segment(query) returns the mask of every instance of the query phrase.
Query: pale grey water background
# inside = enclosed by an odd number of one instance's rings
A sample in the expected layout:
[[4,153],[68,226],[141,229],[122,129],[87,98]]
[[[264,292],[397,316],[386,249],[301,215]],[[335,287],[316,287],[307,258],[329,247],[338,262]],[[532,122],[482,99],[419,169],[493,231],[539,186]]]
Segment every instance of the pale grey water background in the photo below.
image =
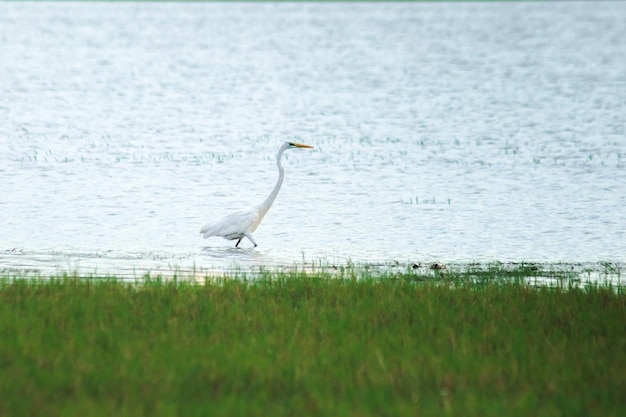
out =
[[[140,274],[155,271],[291,265],[303,263],[528,261],[537,262],[626,262],[626,2],[484,3],[303,3],[18,3],[0,3],[0,271]],[[284,140],[296,140],[316,146],[313,151],[290,151],[285,155],[286,179],[279,197],[255,235],[260,247],[235,250],[232,242],[219,239],[202,240],[197,231],[209,220],[266,198],[277,177],[274,154]]]

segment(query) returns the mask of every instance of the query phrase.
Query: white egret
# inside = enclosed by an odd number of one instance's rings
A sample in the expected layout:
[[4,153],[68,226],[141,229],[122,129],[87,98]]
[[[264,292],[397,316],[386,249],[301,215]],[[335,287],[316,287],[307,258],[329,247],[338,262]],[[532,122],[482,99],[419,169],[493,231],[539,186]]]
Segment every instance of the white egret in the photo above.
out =
[[269,196],[261,203],[252,207],[232,213],[220,219],[205,225],[200,231],[204,238],[215,236],[222,237],[229,240],[237,240],[236,248],[244,237],[248,238],[256,248],[257,244],[252,234],[257,228],[277,196],[282,185],[284,177],[284,170],[281,163],[281,158],[284,151],[289,149],[300,148],[313,148],[313,146],[292,142],[285,142],[279,149],[276,157],[279,174],[277,182]]

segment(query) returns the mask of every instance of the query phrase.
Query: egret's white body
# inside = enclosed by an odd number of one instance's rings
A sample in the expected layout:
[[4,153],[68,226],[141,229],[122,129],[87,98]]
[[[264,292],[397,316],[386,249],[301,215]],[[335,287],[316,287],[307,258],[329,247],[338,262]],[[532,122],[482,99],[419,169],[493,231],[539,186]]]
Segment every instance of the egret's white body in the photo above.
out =
[[282,185],[284,177],[284,170],[281,163],[282,154],[286,150],[296,148],[312,148],[312,146],[291,142],[285,142],[279,149],[276,156],[279,175],[277,182],[269,196],[261,203],[252,207],[232,213],[220,219],[205,225],[200,232],[204,238],[215,236],[222,237],[229,240],[237,240],[236,248],[243,238],[247,237],[256,248],[257,244],[252,234],[257,228],[265,215],[269,210],[277,195]]

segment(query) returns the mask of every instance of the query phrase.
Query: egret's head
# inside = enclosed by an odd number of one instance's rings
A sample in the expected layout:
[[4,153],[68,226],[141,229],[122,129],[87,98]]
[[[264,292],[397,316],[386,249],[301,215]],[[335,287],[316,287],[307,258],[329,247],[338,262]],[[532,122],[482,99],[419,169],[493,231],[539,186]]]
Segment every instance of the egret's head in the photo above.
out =
[[288,148],[313,148],[313,146],[308,145],[295,142],[287,142]]
[[286,150],[300,148],[313,148],[313,146],[302,144],[295,142],[284,142],[278,151],[277,157],[278,155],[279,159],[281,154]]

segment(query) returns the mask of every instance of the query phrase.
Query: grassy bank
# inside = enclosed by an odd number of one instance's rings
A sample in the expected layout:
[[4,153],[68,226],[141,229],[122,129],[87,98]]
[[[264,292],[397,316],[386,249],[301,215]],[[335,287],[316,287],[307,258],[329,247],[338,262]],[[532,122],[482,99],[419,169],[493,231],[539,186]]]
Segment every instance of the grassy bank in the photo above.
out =
[[382,279],[329,279],[323,275],[269,274],[253,283],[227,279],[206,285],[152,281],[138,285],[109,280],[52,279],[43,281],[3,280],[0,291],[0,416],[85,416],[328,415],[337,416],[429,415],[490,416],[626,416],[626,295],[622,289],[597,286],[582,288],[531,287],[519,281],[416,281],[404,273]]

